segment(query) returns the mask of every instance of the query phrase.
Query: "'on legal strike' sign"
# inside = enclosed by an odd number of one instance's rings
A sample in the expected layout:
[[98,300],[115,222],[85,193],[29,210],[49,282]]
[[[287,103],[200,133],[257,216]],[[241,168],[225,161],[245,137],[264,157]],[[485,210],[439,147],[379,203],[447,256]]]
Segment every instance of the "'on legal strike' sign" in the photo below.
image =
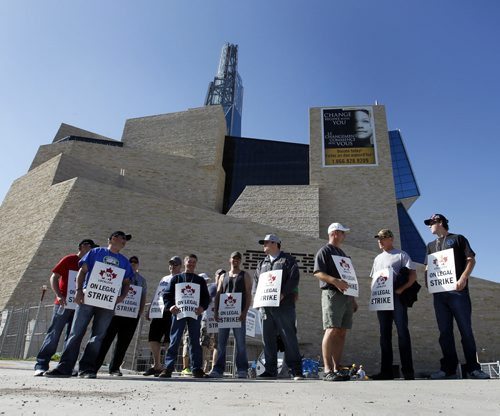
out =
[[117,298],[120,294],[125,271],[124,269],[111,265],[96,261],[89,278],[85,292],[85,297],[84,302],[85,304],[112,310],[115,306]]

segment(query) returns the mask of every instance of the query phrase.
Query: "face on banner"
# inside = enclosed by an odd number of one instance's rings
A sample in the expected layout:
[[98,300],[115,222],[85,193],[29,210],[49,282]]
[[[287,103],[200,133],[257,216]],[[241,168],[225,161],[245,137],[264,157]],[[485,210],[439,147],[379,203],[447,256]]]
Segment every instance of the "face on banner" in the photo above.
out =
[[334,107],[322,109],[323,153],[323,166],[328,167],[354,165],[377,165],[376,143],[375,130],[375,123],[373,113],[373,107],[367,106],[365,107]]
[[456,286],[457,278],[456,274],[454,253],[453,248],[451,248],[427,255],[427,271],[428,287],[429,293],[436,293],[456,290]]

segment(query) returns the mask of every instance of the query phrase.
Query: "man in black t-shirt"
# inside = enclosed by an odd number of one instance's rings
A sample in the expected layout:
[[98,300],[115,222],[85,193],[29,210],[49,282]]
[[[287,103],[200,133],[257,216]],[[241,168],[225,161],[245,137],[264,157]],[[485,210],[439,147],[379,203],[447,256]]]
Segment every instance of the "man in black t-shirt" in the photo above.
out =
[[[480,365],[477,361],[476,346],[471,323],[471,302],[468,287],[468,279],[475,265],[475,253],[471,248],[467,239],[461,235],[449,233],[448,221],[443,214],[435,214],[424,221],[425,225],[429,226],[431,233],[439,237],[434,241],[430,242],[427,246],[427,255],[449,249],[453,249],[455,265],[456,290],[433,293],[435,314],[440,334],[439,341],[443,354],[440,370],[431,375],[431,379],[442,379],[457,378],[456,370],[459,363],[456,350],[453,329],[453,319],[455,319],[461,335],[466,365],[467,377],[474,379],[488,379],[488,375],[482,371]],[[428,277],[426,271],[426,285]]]

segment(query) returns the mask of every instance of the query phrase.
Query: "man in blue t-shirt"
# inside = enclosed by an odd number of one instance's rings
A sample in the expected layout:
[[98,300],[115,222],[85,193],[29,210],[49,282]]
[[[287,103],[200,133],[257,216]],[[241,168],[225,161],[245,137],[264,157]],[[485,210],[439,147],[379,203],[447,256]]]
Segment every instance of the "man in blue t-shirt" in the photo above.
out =
[[85,304],[85,295],[84,291],[87,287],[89,279],[96,262],[111,265],[124,271],[121,294],[117,296],[116,303],[122,302],[126,297],[130,283],[130,278],[135,274],[127,258],[120,253],[132,236],[121,231],[115,231],[110,235],[107,248],[101,247],[90,250],[79,262],[80,269],[76,279],[76,291],[75,302],[77,303],[71,332],[63,350],[60,361],[57,367],[44,373],[48,377],[70,377],[74,366],[78,358],[81,343],[90,322],[93,317],[93,323],[91,333],[83,354],[79,362],[79,376],[85,378],[96,378],[97,369],[96,364],[102,341],[113,316],[115,310]]

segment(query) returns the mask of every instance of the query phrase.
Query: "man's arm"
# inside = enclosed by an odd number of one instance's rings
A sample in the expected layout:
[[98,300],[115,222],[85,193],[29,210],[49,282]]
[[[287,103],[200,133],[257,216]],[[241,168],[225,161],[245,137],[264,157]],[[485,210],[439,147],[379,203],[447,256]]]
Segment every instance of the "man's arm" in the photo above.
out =
[[53,272],[49,279],[49,280],[51,288],[55,295],[59,304],[64,305],[66,305],[66,299],[61,293],[59,287],[59,280],[62,276],[60,274]]
[[468,257],[466,260],[466,266],[464,271],[457,282],[456,288],[457,292],[462,290],[466,287],[467,281],[471,274],[476,263],[475,257]]
[[314,271],[314,276],[320,280],[335,287],[342,292],[346,291],[348,288],[348,283],[340,278],[336,278],[324,272],[320,271],[316,271],[315,273]]
[[88,271],[87,263],[83,263],[81,267],[78,272],[76,280],[76,288],[75,303],[80,305],[84,303],[83,283],[85,279],[85,277]]

